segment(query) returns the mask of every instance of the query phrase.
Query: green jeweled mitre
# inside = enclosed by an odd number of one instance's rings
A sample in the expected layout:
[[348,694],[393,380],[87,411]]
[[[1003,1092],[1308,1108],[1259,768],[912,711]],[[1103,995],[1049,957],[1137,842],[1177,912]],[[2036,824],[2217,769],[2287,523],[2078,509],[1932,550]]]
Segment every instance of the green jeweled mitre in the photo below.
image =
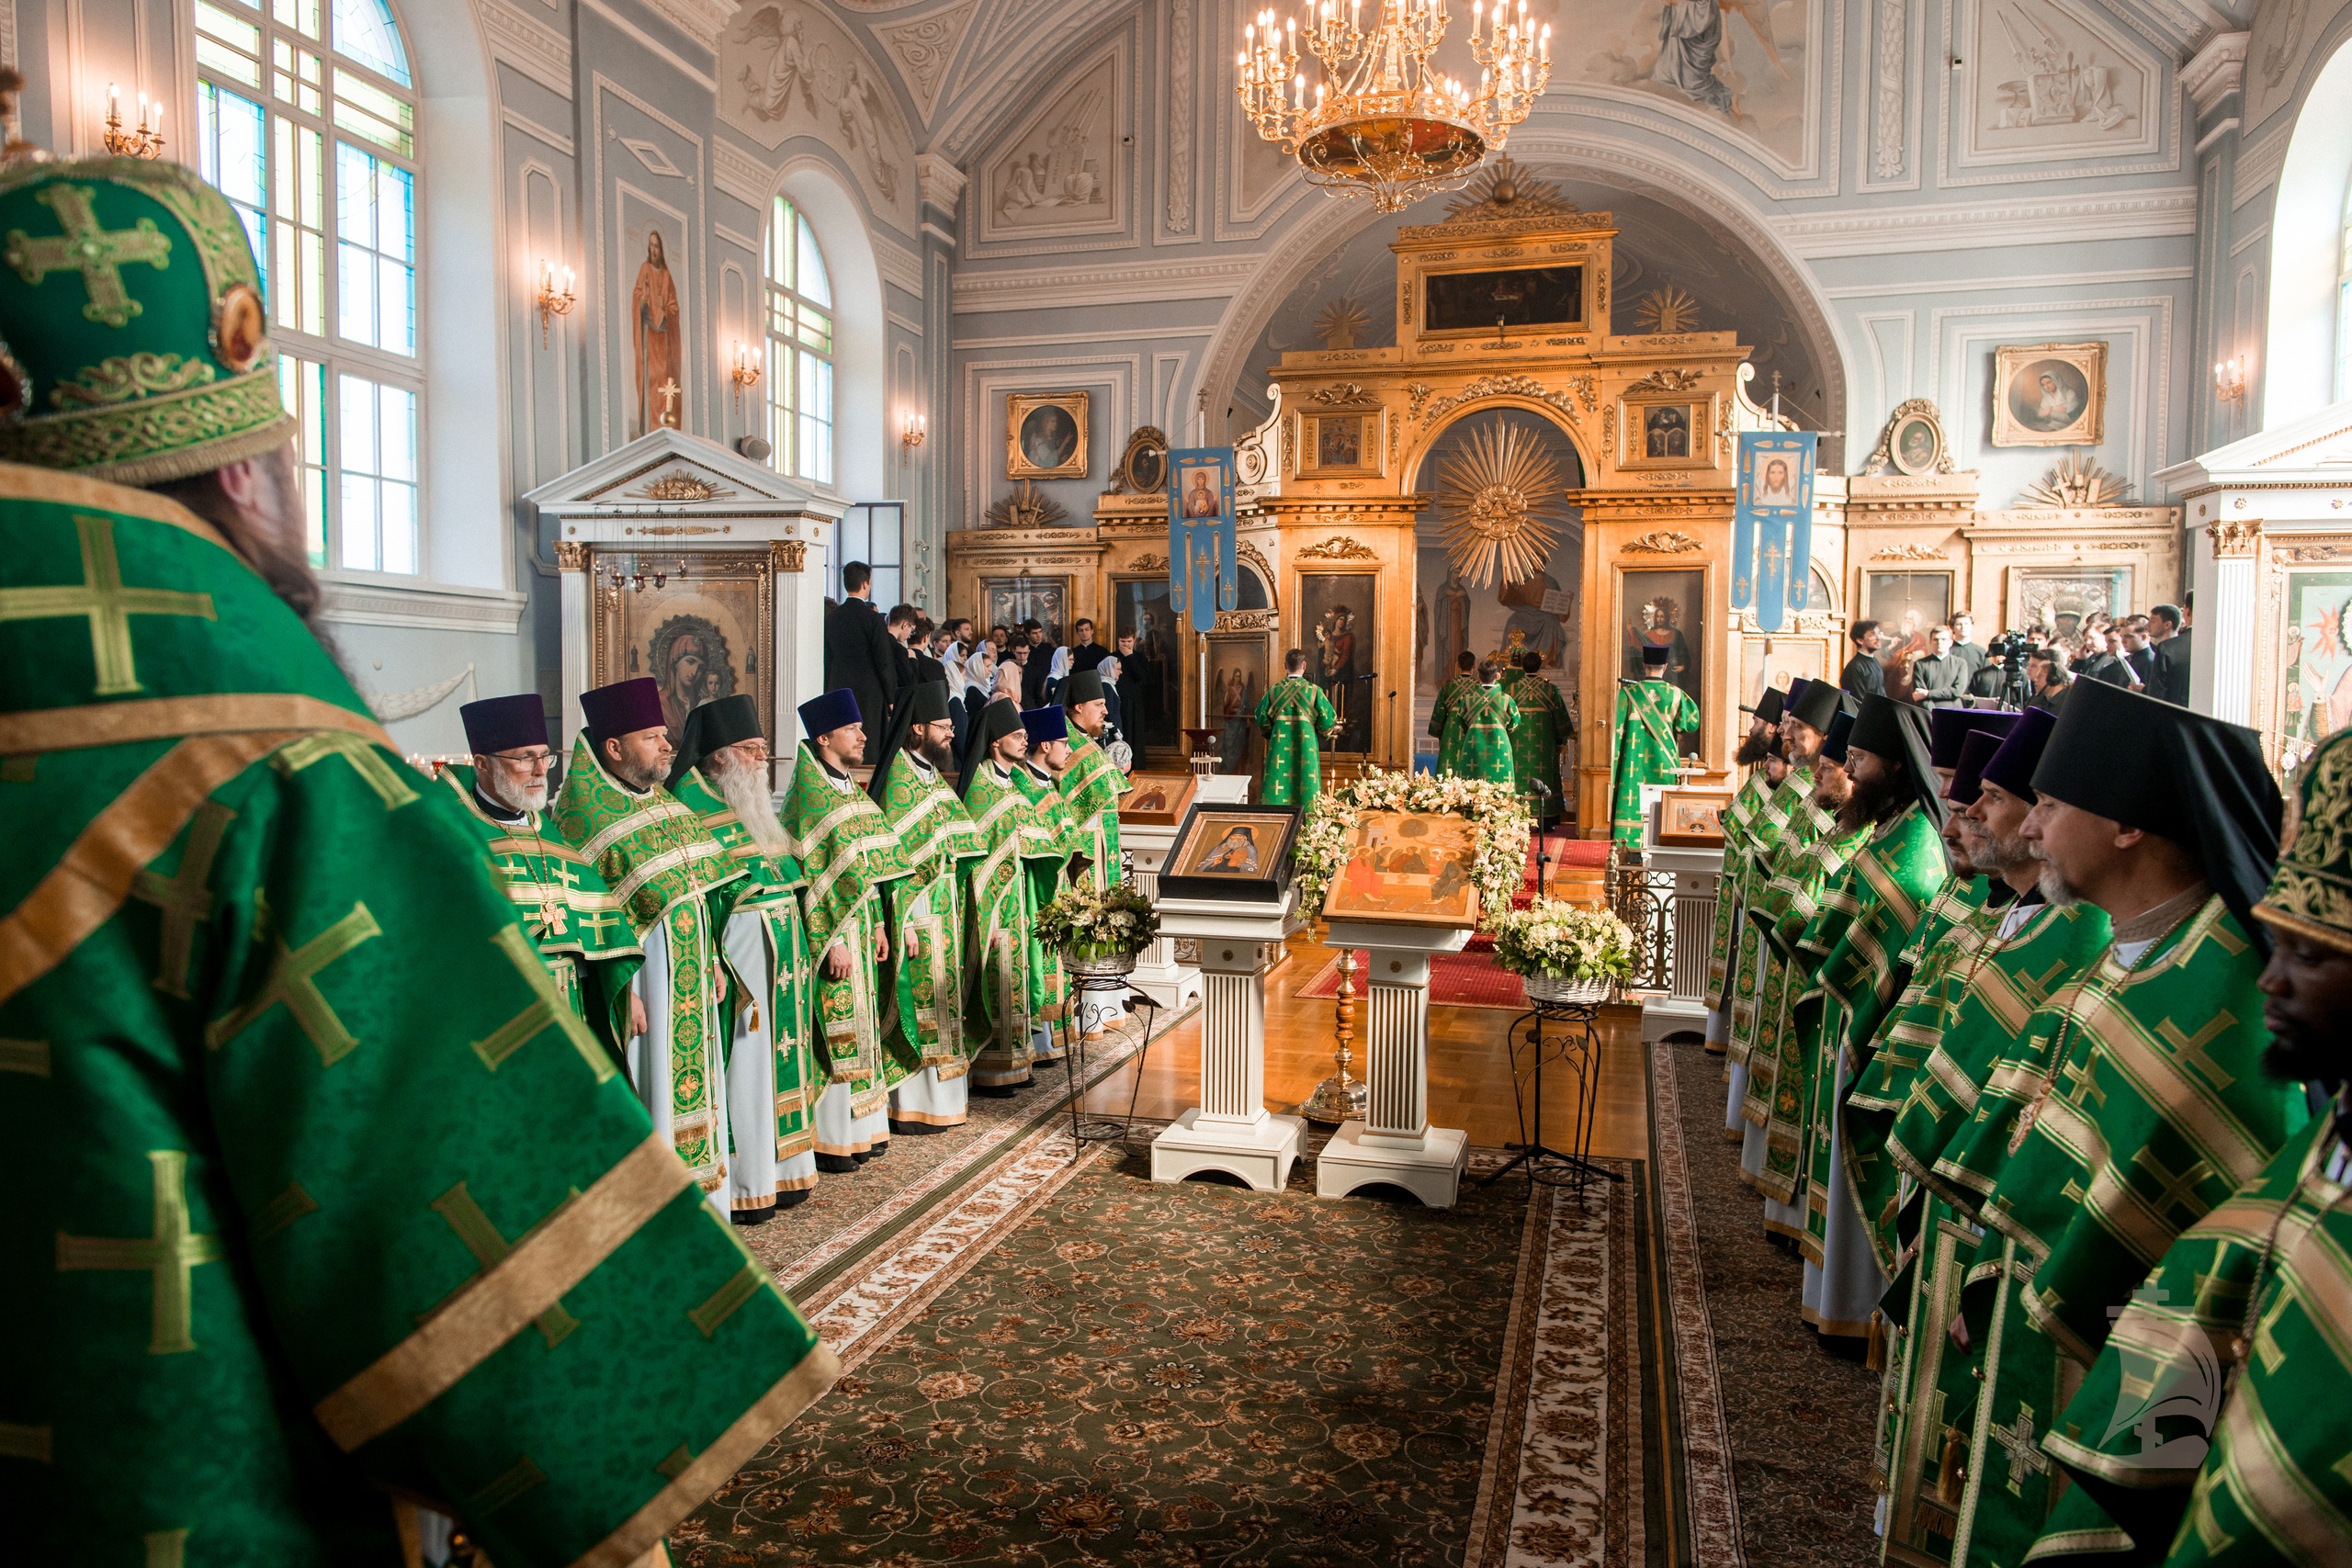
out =
[[284,443],[293,428],[283,410],[259,280],[245,230],[227,200],[188,168],[119,156],[67,162],[23,162],[0,169],[0,458],[138,486],[190,476],[262,454]]
[[2270,925],[2343,951],[2352,951],[2352,730],[2344,730],[2326,739],[2300,770],[2298,808],[2290,823],[2272,879],[2264,898],[2252,908],[2252,915]]

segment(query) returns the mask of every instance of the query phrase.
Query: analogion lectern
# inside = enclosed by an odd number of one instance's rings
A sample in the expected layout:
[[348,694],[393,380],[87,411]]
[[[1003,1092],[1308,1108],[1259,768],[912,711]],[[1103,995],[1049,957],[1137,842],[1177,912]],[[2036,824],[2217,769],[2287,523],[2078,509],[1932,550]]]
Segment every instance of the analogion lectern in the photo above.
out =
[[1340,919],[1328,922],[1330,947],[1367,949],[1366,1116],[1345,1122],[1316,1158],[1317,1197],[1341,1197],[1367,1184],[1390,1183],[1411,1192],[1433,1208],[1453,1206],[1466,1163],[1466,1132],[1429,1126],[1427,1120],[1429,987],[1432,955],[1461,951],[1472,932],[1464,929]]
[[1263,904],[1162,897],[1158,904],[1161,935],[1197,941],[1204,995],[1200,1104],[1183,1112],[1152,1145],[1152,1179],[1175,1182],[1204,1170],[1223,1170],[1259,1190],[1280,1190],[1304,1147],[1305,1122],[1300,1117],[1271,1114],[1264,1107],[1266,976],[1279,959],[1296,894],[1286,887],[1280,901]]

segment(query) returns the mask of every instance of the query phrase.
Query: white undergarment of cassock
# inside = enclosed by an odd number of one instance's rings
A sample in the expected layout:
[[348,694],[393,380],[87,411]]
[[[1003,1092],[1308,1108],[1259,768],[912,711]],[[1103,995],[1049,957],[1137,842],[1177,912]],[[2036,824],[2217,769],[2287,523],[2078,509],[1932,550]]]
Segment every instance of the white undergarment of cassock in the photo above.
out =
[[773,1208],[779,1191],[801,1190],[816,1185],[818,1173],[813,1147],[805,1147],[780,1160],[777,1152],[780,1111],[775,1076],[777,1027],[793,1028],[794,1021],[775,1018],[772,1001],[779,989],[776,964],[789,959],[777,953],[770,919],[757,908],[736,912],[729,919],[723,937],[726,957],[738,981],[750,990],[752,1002],[733,1009],[733,1032],[727,1064],[727,1118],[731,1149],[728,1190],[730,1207],[741,1212]]

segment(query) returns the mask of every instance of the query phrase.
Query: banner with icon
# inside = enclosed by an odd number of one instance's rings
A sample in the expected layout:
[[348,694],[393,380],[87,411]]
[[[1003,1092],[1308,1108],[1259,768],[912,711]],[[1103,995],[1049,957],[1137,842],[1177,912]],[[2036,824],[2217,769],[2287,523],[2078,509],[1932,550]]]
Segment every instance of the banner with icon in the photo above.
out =
[[1736,504],[1734,523],[1732,604],[1735,609],[1753,609],[1760,631],[1769,634],[1781,630],[1788,614],[1806,608],[1809,601],[1811,512],[1818,435],[1812,432],[1767,431],[1740,433]]
[[1238,607],[1238,548],[1234,501],[1234,448],[1224,446],[1170,450],[1169,454],[1170,608],[1200,633],[1214,630],[1217,613]]

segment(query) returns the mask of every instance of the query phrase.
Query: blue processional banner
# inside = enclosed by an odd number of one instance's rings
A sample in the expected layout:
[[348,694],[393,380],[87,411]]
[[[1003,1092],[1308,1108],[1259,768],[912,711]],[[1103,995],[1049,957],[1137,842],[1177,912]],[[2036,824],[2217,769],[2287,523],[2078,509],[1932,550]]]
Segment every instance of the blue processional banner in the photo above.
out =
[[1788,614],[1806,608],[1808,603],[1812,499],[1817,446],[1817,433],[1771,431],[1741,433],[1734,538],[1733,608],[1754,610],[1759,629],[1768,635],[1781,630]]
[[1170,510],[1170,609],[1189,617],[1191,626],[1199,633],[1214,630],[1217,612],[1238,608],[1238,551],[1234,496],[1234,447],[1174,449],[1169,453]]

